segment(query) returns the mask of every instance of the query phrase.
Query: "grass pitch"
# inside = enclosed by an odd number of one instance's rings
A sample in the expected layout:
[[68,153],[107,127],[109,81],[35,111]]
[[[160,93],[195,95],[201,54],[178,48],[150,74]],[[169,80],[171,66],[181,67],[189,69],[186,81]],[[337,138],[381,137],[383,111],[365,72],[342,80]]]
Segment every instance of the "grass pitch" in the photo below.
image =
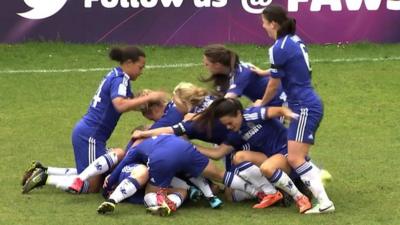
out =
[[[27,43],[14,45],[0,45],[0,137],[2,162],[0,166],[0,194],[0,224],[177,224],[275,224],[279,225],[304,224],[348,225],[353,224],[400,224],[400,199],[398,161],[400,157],[400,124],[398,119],[400,110],[400,44],[382,45],[370,44],[310,46],[310,55],[313,68],[313,84],[325,103],[325,116],[317,135],[317,141],[311,152],[314,161],[333,173],[333,182],[326,188],[338,211],[330,215],[307,216],[298,214],[295,207],[287,208],[274,207],[262,210],[251,209],[251,202],[233,204],[226,202],[221,210],[212,210],[205,202],[185,204],[173,217],[163,218],[147,215],[143,206],[127,204],[120,204],[113,215],[102,216],[96,214],[96,208],[103,200],[99,194],[74,196],[50,187],[32,191],[29,195],[21,195],[20,179],[23,171],[32,159],[38,159],[47,165],[66,167],[74,166],[72,147],[70,137],[73,126],[86,111],[101,79],[108,72],[104,70],[89,72],[58,72],[63,69],[112,68],[115,64],[107,58],[108,45],[81,45],[58,43]],[[147,65],[196,64],[189,67],[157,68],[148,68],[137,81],[132,83],[134,91],[144,88],[161,89],[170,92],[179,81],[187,81],[199,84],[196,77],[207,73],[201,65],[202,49],[186,47],[171,48],[152,46],[145,46]],[[131,128],[146,122],[139,114],[134,112],[124,114],[109,142],[108,146],[125,146]],[[230,46],[238,52],[242,60],[251,62],[262,67],[267,67],[267,46]],[[29,70],[52,70],[57,71],[43,73]]]

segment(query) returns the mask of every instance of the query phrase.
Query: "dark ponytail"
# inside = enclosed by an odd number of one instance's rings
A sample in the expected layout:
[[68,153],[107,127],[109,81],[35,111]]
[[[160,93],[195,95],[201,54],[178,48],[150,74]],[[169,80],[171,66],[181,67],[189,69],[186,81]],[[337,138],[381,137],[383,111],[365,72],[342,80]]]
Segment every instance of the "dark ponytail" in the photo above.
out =
[[133,62],[134,62],[138,61],[140,57],[146,57],[144,52],[142,50],[135,46],[127,46],[129,47],[121,48],[117,47],[113,47],[109,53],[110,60],[111,59],[120,63],[121,64],[128,60],[130,60]]
[[197,129],[202,130],[206,130],[208,135],[211,136],[211,131],[213,127],[215,121],[225,116],[231,116],[233,117],[237,115],[238,111],[242,111],[243,107],[240,101],[236,99],[230,98],[220,98],[215,100],[214,100],[212,104],[206,109],[202,112],[196,115],[194,119],[196,121],[196,125]]
[[293,18],[288,18],[281,26],[277,33],[278,38],[279,37],[283,37],[287,35],[287,34],[294,35],[296,32],[296,20]]
[[[233,51],[220,44],[215,44],[213,45],[209,45],[204,48],[204,56],[212,63],[219,63],[227,67],[229,67],[231,72],[234,72],[238,66],[240,62],[239,56]],[[224,95],[229,88],[229,81],[230,79],[229,74],[212,74],[208,77],[205,78],[200,76],[199,80],[203,82],[212,82],[215,93],[214,94],[220,95]]]
[[199,76],[199,81],[204,82],[204,83],[211,82],[213,90],[212,89],[211,94],[216,96],[218,97],[222,97],[225,95],[229,88],[230,84],[230,79],[229,75],[225,74],[213,74],[208,77]]
[[293,18],[288,17],[288,13],[287,12],[282,6],[274,4],[271,4],[264,9],[262,13],[264,18],[270,22],[274,21],[280,25],[280,29],[277,32],[277,38],[280,38],[285,36],[289,34],[293,36],[296,32],[296,20]]

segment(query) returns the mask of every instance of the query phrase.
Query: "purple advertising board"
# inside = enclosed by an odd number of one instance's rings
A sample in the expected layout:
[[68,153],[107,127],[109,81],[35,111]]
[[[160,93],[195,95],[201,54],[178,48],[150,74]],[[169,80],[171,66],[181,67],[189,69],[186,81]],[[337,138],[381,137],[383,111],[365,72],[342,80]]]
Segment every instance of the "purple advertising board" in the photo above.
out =
[[306,43],[330,43],[368,41],[381,43],[400,42],[400,0],[7,0],[3,1],[0,11],[0,43],[14,43],[33,40],[59,40],[77,43],[119,43],[142,44],[177,45],[203,45],[213,43],[245,43],[260,44],[271,43],[261,25],[260,13],[264,7],[272,3],[282,5],[288,9],[290,16],[297,19],[297,33]]

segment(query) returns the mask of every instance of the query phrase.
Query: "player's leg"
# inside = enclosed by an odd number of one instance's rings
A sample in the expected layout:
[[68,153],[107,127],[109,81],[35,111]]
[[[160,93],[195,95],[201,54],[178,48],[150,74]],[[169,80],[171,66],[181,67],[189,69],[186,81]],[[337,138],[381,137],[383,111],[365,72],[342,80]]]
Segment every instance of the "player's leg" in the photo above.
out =
[[[79,155],[86,162],[86,158],[88,158],[88,166],[82,170],[80,165],[78,169],[79,174],[69,188],[70,191],[74,193],[97,193],[100,189],[102,185],[103,181],[103,174],[111,170],[123,157],[126,153],[122,149],[116,148],[107,150],[104,143],[96,143],[96,139],[89,137],[88,155],[86,156]],[[87,190],[83,189],[85,182],[89,184]],[[76,161],[82,161],[81,159]],[[76,156],[77,159],[77,153]]]
[[22,193],[25,194],[36,188],[41,187],[45,185],[51,185],[64,191],[68,189],[68,187],[76,176],[76,168],[65,168],[47,167],[43,166],[39,161],[35,161],[31,164],[30,168],[25,171],[22,181],[23,185]]
[[24,172],[22,180],[21,185],[24,186],[29,177],[33,174],[34,170],[40,168],[44,170],[48,175],[57,175],[62,176],[77,175],[77,171],[76,168],[65,168],[45,166],[39,161],[33,161]]
[[196,202],[201,198],[203,194],[202,193],[199,189],[194,186],[189,185],[187,182],[177,177],[174,177],[171,182],[171,187],[174,188],[178,188],[187,190],[188,196],[191,201]]
[[256,196],[259,192],[255,186],[247,182],[233,172],[229,171],[226,171],[222,170],[215,165],[212,161],[209,161],[207,165],[202,172],[202,175],[207,178],[224,184],[226,187],[243,191],[253,196]]
[[300,214],[311,208],[311,204],[308,198],[298,190],[296,186],[291,179],[287,174],[290,173],[291,168],[290,167],[285,156],[281,154],[275,154],[263,163],[260,168],[263,174],[277,187],[289,194],[296,202],[299,208]]
[[[171,156],[169,160],[164,156],[169,155],[170,152],[163,152],[157,151],[149,155],[148,165],[149,171],[149,180],[146,186],[145,204],[148,211],[162,216],[166,216],[177,210],[177,209],[182,203],[187,194],[186,189],[181,189],[182,195],[175,198],[179,194],[169,193],[168,189],[177,171],[181,171],[181,167],[180,163],[182,159],[184,163],[186,159],[185,157],[180,158]],[[169,198],[169,194],[172,194],[172,199]]]
[[315,133],[322,118],[322,105],[319,109],[302,108],[297,110],[300,115],[299,120],[293,121],[291,123],[288,130],[288,161],[291,167],[294,168],[304,183],[311,191],[319,203],[313,208],[305,212],[306,214],[313,213],[320,213],[333,212],[335,209],[332,201],[328,197],[321,180],[319,168],[315,167],[309,162],[305,160],[309,152],[311,145],[314,144]]
[[144,201],[147,211],[154,215],[164,216],[168,216],[178,208],[180,207],[187,196],[187,190],[180,188],[167,188],[169,189],[158,187],[147,183],[146,189],[146,193],[144,197]]
[[130,197],[133,195],[141,188],[147,183],[149,176],[147,166],[139,164],[134,164],[129,176],[122,180],[109,197],[106,201],[105,201],[98,207],[97,212],[101,214],[105,214],[105,213],[114,211],[116,204],[117,204]]
[[226,199],[231,202],[240,202],[248,200],[254,200],[258,198],[258,196],[256,195],[252,195],[246,192],[229,188],[225,188],[224,190],[224,194]]
[[233,157],[233,163],[235,166],[237,174],[246,181],[252,184],[256,187],[264,192],[264,194],[272,194],[277,192],[273,185],[267,180],[261,172],[259,167],[264,161],[268,159],[268,158],[264,153],[251,151],[237,151]]

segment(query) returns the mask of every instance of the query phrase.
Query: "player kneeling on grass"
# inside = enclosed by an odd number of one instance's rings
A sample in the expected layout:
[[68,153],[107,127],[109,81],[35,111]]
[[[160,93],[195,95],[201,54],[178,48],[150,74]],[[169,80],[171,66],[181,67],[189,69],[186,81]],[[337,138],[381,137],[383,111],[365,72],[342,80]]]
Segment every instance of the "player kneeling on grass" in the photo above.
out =
[[[104,184],[104,195],[108,198],[97,209],[98,213],[103,214],[109,212],[113,212],[117,204],[122,202],[126,202],[134,204],[144,204],[145,192],[143,187],[147,184],[149,177],[148,167],[142,164],[137,164],[133,163],[124,166],[121,171],[120,174],[114,173],[113,176],[118,176],[117,187],[116,185],[112,186],[110,191],[110,186],[108,182],[109,177],[106,178]],[[186,197],[188,192],[193,197],[200,196],[200,191],[190,186],[184,181],[176,177],[174,177],[171,182],[170,187],[175,188],[168,191],[179,192],[181,196]],[[146,192],[150,192],[147,189]],[[145,205],[149,205],[148,203]]]
[[[110,137],[116,126],[122,113],[135,109],[148,102],[160,99],[165,98],[165,93],[159,92],[153,92],[148,95],[135,98],[132,93],[130,80],[134,81],[140,76],[145,65],[145,53],[140,49],[134,46],[129,46],[124,48],[114,48],[110,51],[109,56],[112,60],[117,61],[119,65],[111,70],[102,80],[91,102],[87,112],[79,122],[75,126],[72,135],[72,141],[74,152],[77,173],[81,173],[90,164],[101,156],[106,156],[103,164],[99,164],[98,168],[102,171],[105,167],[110,168],[117,163],[118,159],[124,155],[118,152],[108,153],[106,143]],[[65,178],[53,177],[48,177],[46,171],[42,168],[35,168],[39,165],[34,165],[26,171],[23,180],[23,193],[27,193],[35,187],[42,186],[47,182],[65,188],[66,182],[64,182]],[[79,191],[88,192],[98,192],[103,182],[103,176],[94,176],[84,184],[82,178],[76,179],[69,189],[74,190],[74,186],[85,186]]]
[[291,169],[285,157],[287,153],[287,140],[286,136],[287,130],[278,120],[273,118],[283,116],[290,118],[297,118],[297,115],[287,108],[277,107],[252,107],[243,110],[241,103],[235,99],[226,99],[222,98],[214,101],[206,110],[199,114],[197,121],[201,126],[210,129],[211,123],[217,119],[223,124],[232,132],[227,136],[227,140],[217,148],[208,148],[197,146],[198,150],[204,154],[214,159],[218,159],[235,149],[231,146],[239,145],[247,142],[251,151],[240,152],[242,160],[234,156],[234,162],[236,165],[239,176],[261,189],[262,189],[265,195],[260,203],[255,205],[253,208],[265,208],[274,204],[283,198],[282,194],[275,188],[276,186],[291,195],[296,202],[300,213],[303,213],[312,206],[308,198],[299,191],[287,174]]

